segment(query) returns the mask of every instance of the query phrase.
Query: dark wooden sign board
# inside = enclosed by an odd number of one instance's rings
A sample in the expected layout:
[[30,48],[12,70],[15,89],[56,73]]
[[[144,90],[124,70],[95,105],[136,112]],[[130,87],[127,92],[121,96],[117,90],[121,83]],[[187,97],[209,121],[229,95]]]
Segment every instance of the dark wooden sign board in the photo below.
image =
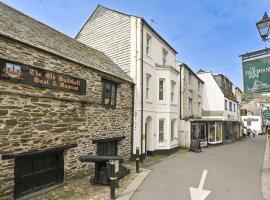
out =
[[57,90],[66,91],[76,93],[82,95],[86,93],[86,80],[77,78],[67,75],[62,74],[47,70],[35,67],[14,62],[2,59],[0,59],[0,80],[5,80],[17,83],[29,85],[37,87],[46,88]]

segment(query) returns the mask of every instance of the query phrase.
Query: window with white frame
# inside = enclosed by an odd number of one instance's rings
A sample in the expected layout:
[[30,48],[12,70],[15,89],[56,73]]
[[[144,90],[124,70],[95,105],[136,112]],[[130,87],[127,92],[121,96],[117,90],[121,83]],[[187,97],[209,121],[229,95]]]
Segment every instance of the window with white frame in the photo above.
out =
[[150,74],[146,74],[146,99],[150,99],[151,98],[150,93],[150,89],[151,75]]
[[198,116],[201,116],[201,104],[202,103],[198,102]]
[[232,111],[232,102],[229,102],[229,110]]
[[175,90],[176,82],[175,81],[171,81],[171,101],[172,103],[175,102]]
[[191,87],[192,81],[192,75],[189,71],[189,77],[188,82],[190,87]]
[[165,80],[163,79],[159,79],[159,100],[162,101],[164,100],[164,84]]
[[146,54],[149,55],[150,54],[151,46],[151,37],[147,32],[146,37]]
[[173,119],[171,121],[171,140],[172,142],[175,138],[175,121],[177,120]]
[[166,49],[162,48],[162,55],[163,65],[166,65],[167,63],[167,59],[168,51]]
[[165,120],[163,119],[159,119],[159,142],[164,142],[164,124]]
[[225,110],[228,110],[227,104],[227,100],[225,100]]
[[236,112],[236,104],[234,102],[234,112]]
[[191,117],[192,114],[192,98],[189,98],[189,113]]

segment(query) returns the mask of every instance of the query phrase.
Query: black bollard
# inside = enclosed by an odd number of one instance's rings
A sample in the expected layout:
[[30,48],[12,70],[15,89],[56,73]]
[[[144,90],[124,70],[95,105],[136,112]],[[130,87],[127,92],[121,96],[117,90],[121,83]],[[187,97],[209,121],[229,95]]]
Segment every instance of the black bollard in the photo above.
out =
[[139,147],[137,147],[136,150],[136,173],[139,173],[139,164],[140,160],[139,151]]
[[115,196],[115,192],[116,182],[117,178],[115,174],[115,164],[113,163],[111,163],[109,164],[110,168],[110,196],[111,200],[115,200],[116,199]]

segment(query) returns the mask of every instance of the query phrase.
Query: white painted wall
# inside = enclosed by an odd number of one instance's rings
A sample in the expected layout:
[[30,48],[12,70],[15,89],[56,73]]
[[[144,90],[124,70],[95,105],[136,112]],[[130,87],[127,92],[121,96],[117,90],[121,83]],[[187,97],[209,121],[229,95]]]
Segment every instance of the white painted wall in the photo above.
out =
[[[170,134],[171,119],[176,119],[176,133],[178,132],[179,122],[179,72],[170,68],[176,68],[176,53],[147,26],[142,24],[141,18],[120,13],[113,10],[98,6],[93,14],[78,35],[76,39],[89,46],[104,52],[108,56],[126,72],[129,74],[136,84],[135,90],[134,127],[134,139],[133,150],[135,154],[136,147],[141,148],[141,136],[147,139],[143,141],[143,146],[142,153],[146,152],[144,146],[147,145],[149,151],[153,151],[159,149],[169,149],[179,145],[177,133],[173,141],[171,141]],[[159,118],[165,118],[165,139],[163,143],[159,143],[159,134],[158,126]],[[164,90],[165,101],[161,102],[158,100],[159,82],[159,78],[165,79],[165,86]],[[146,100],[146,76],[151,74],[150,89],[150,98]],[[175,101],[171,103],[170,95],[172,79],[176,83],[175,90]],[[167,57],[166,67],[162,68],[156,67],[163,64],[162,53],[163,47],[168,52]],[[146,54],[146,33],[151,36],[150,54]],[[145,134],[145,124],[146,120],[150,125],[147,136]],[[141,124],[141,101],[143,101],[143,124]],[[141,69],[141,63],[143,57],[143,76]],[[143,91],[143,98],[140,92]],[[140,131],[143,126],[143,133]],[[143,79],[143,89],[141,86]]]
[[209,111],[223,111],[224,109],[224,96],[222,92],[219,87],[214,78],[210,72],[206,72],[204,73],[200,73],[196,74],[200,77],[200,79],[204,81],[203,98],[203,109]]
[[[247,127],[253,130],[256,130],[257,136],[260,133],[262,133],[262,120],[261,116],[243,116],[241,117],[242,119],[243,124],[244,122],[244,127]],[[252,126],[248,126],[247,124],[247,120],[252,120],[251,125]]]

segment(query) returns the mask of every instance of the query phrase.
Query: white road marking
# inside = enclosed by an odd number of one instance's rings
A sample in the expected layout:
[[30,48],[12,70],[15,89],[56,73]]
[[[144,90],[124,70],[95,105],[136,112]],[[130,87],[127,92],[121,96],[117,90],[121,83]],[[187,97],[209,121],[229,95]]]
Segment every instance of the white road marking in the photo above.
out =
[[198,188],[201,189],[203,189],[203,187],[208,171],[206,170],[204,170],[202,175],[200,183]]
[[206,170],[204,170],[200,181],[199,186],[198,188],[194,188],[190,187],[190,192],[191,200],[205,200],[207,197],[211,192],[212,191],[204,190],[203,191],[203,186],[205,182],[208,171]]

